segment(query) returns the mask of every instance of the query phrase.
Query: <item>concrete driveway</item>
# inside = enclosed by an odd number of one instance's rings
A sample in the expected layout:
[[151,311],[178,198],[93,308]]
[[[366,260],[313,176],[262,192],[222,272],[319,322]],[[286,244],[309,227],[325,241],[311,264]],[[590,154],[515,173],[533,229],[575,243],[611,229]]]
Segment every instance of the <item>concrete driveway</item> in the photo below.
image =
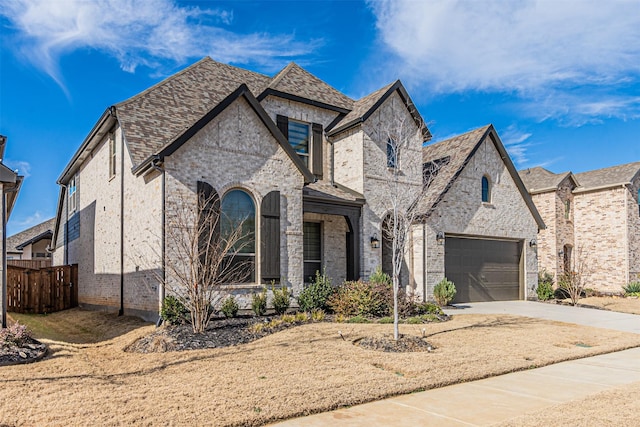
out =
[[[544,367],[397,397],[273,424],[281,427],[306,426],[363,426],[484,426],[508,420],[522,414],[541,410],[558,404],[580,399],[611,388],[640,381],[640,348],[560,363]],[[457,308],[445,311],[451,314],[512,314],[611,329],[629,332],[640,333],[640,316],[601,310],[523,301],[458,304]],[[554,390],[553,399],[549,399],[549,390]]]

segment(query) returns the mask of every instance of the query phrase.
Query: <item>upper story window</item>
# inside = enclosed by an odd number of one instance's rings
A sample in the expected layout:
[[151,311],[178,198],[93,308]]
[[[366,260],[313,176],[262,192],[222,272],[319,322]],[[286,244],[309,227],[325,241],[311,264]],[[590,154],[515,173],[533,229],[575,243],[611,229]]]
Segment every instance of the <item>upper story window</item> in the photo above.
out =
[[638,197],[637,197],[639,212],[639,216],[640,214],[640,187],[638,190]]
[[570,200],[566,200],[565,203],[565,210],[564,214],[565,220],[569,220],[570,218],[571,205],[571,201]]
[[110,133],[108,138],[109,144],[109,179],[115,177],[116,173],[116,146],[114,134]]
[[309,154],[311,130],[310,124],[291,120],[288,121],[288,141],[307,167],[309,166]]
[[482,177],[481,185],[482,187],[482,202],[487,203],[491,203],[491,188],[489,179],[486,175]]
[[398,146],[395,140],[390,137],[387,141],[386,149],[387,159],[387,167],[394,169],[398,167],[398,162],[399,158],[398,154]]
[[77,180],[75,174],[71,179],[68,185],[68,209],[69,213],[75,212],[77,208],[77,185],[76,187]]

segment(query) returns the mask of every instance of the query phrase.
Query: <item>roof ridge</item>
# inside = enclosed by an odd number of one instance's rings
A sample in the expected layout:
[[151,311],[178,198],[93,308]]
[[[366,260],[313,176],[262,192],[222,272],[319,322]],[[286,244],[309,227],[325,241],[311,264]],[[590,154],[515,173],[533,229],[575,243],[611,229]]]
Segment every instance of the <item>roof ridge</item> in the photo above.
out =
[[292,61],[288,64],[274,76],[268,86],[270,88],[278,84],[280,81],[288,72],[294,65],[298,65],[294,62]]

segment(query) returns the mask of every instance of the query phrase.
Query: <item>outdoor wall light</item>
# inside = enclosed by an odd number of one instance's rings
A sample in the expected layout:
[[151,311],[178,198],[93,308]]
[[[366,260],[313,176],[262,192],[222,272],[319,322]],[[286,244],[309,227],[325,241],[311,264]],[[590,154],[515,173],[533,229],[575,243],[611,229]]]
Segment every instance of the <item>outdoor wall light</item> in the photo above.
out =
[[529,243],[529,245],[531,248],[535,248],[537,246],[537,242],[536,239],[532,239]]
[[376,249],[380,247],[380,242],[378,238],[376,233],[374,233],[370,240],[372,249]]
[[564,251],[562,250],[561,250],[558,252],[558,256],[562,257],[564,255]]
[[436,241],[438,245],[443,245],[445,239],[445,235],[443,231],[439,231],[436,235]]

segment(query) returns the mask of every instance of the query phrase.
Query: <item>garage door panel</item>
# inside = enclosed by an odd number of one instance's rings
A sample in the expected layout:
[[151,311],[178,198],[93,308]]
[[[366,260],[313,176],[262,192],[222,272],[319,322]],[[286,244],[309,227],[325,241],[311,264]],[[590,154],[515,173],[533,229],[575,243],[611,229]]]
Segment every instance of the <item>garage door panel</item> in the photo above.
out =
[[445,276],[456,284],[457,294],[454,302],[469,302],[520,299],[520,261],[521,245],[517,242],[493,240],[447,237],[445,249]]

